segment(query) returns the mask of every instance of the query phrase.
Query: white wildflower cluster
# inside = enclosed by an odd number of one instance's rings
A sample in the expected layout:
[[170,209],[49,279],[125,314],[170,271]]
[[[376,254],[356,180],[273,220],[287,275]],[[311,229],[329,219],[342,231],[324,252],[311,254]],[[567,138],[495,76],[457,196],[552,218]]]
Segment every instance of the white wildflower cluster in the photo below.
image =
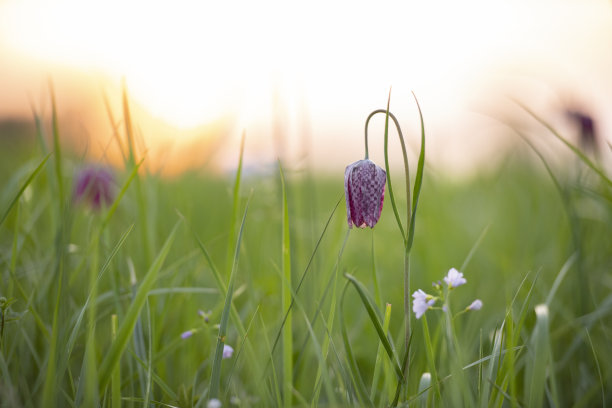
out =
[[[445,296],[442,283],[440,282],[432,284],[438,293],[437,296],[429,294],[420,289],[419,289],[413,293],[413,310],[417,319],[421,318],[428,309],[441,309],[446,312]],[[447,297],[451,290],[468,282],[467,281],[461,272],[454,268],[451,268],[443,279],[447,288],[446,295]],[[460,313],[479,310],[482,308],[483,304],[481,300],[476,299]],[[436,307],[435,304],[438,300],[444,305],[441,307]]]

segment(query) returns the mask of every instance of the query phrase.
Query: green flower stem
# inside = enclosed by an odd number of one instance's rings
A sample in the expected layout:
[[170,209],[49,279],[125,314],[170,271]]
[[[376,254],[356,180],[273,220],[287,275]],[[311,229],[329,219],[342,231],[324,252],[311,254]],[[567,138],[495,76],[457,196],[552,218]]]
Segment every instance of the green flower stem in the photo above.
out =
[[370,119],[375,115],[379,113],[383,113],[388,114],[385,123],[384,145],[385,165],[389,195],[396,220],[404,241],[405,248],[408,240],[400,218],[395,201],[391,180],[388,157],[388,118],[391,117],[395,124],[398,134],[403,154],[405,174],[407,197],[407,220],[408,224],[411,220],[410,187],[409,168],[406,147],[399,123],[397,119],[388,109],[389,105],[388,104],[387,109],[388,110],[380,109],[375,110],[368,115],[365,124],[365,159],[369,159],[368,144],[368,127]]
[[365,129],[365,134],[366,160],[368,157],[368,125],[371,118],[378,113],[386,113],[384,140],[385,167],[389,194],[390,199],[397,223],[401,233],[405,249],[404,254],[404,304],[405,326],[405,341],[406,353],[408,347],[410,335],[410,314],[411,310],[410,297],[410,265],[409,252],[411,247],[409,238],[406,231],[403,227],[395,201],[391,180],[388,156],[388,121],[390,116],[393,121],[397,130],[401,146],[404,163],[406,192],[406,218],[409,226],[411,222],[411,200],[410,175],[406,148],[404,138],[397,118],[389,111],[390,97],[389,98],[386,110],[378,109],[370,113],[366,120]]

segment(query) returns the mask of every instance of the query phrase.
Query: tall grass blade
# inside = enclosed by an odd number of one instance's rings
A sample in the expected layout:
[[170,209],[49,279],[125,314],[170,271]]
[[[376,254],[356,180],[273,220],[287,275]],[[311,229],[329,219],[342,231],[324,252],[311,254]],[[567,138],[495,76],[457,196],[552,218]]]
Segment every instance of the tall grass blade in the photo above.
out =
[[555,280],[550,290],[545,302],[548,307],[550,307],[553,299],[554,298],[559,287],[561,283],[569,271],[571,267],[576,260],[578,256],[577,252],[573,253],[569,259],[565,262]]
[[236,225],[239,215],[240,193],[241,176],[242,172],[243,164],[244,147],[245,143],[246,131],[243,131],[241,139],[239,157],[233,191],[233,199],[231,216],[230,221],[230,226],[228,232],[228,241],[226,259],[226,276],[229,276],[233,263],[233,254],[231,250],[236,240]]
[[61,144],[59,138],[59,127],[57,115],[57,109],[54,90],[52,82],[49,81],[50,96],[51,96],[53,140],[55,164],[55,171],[58,185],[58,199],[61,208],[63,206],[65,201],[62,165],[62,157]]
[[430,335],[427,321],[427,317],[423,314],[422,318],[423,332],[425,344],[425,348],[427,360],[431,375],[433,383],[434,390],[439,404],[442,404],[442,399],[440,389],[440,382],[436,366],[435,355]]
[[221,370],[221,362],[229,318],[232,301],[234,282],[238,261],[246,218],[248,212],[250,197],[246,205],[239,231],[235,248],[232,270],[229,278],[228,289],[225,295],[225,301],[222,313],[218,334],[216,348],[212,368],[209,390],[209,398],[218,398],[219,393]]
[[132,302],[127,311],[123,321],[118,331],[116,340],[112,344],[100,366],[99,373],[99,388],[102,393],[106,387],[115,367],[119,362],[124,351],[138,319],[140,313],[149,293],[156,281],[158,273],[161,268],[173,242],[180,223],[180,221],[175,224],[169,235],[155,260],[147,272]]
[[557,131],[547,122],[521,102],[515,100],[516,103],[531,116],[550,131],[554,136],[564,144],[579,158],[605,182],[610,186],[612,186],[612,180],[595,164],[577,147],[570,142]]
[[[409,252],[413,244],[415,227],[416,215],[422,184],[425,159],[425,132],[424,121],[420,105],[413,91],[413,95],[418,108],[421,128],[421,147],[418,161],[416,177],[415,178],[413,196],[411,217],[409,221],[410,223],[406,247],[406,252]],[[410,203],[406,204],[410,206]]]
[[[377,386],[378,388],[379,378],[383,363],[382,355],[383,353],[382,344],[379,342],[376,357],[372,382],[370,389],[370,400],[375,401]],[[387,303],[385,306],[385,310],[383,322],[383,330],[386,336],[388,336],[389,324],[390,324],[391,310],[392,309],[391,304]],[[383,381],[387,382],[385,378]]]
[[[112,373],[111,384],[111,408],[121,408],[121,369],[120,364],[117,364],[114,369]],[[117,315],[113,314],[111,317],[111,337],[113,342],[116,341],[117,335],[118,322]]]
[[340,314],[339,316],[340,320],[341,332],[347,359],[349,364],[349,370],[353,384],[355,387],[357,392],[357,396],[363,404],[369,407],[375,407],[370,399],[364,382],[353,354],[351,345],[349,340],[345,322],[344,321],[344,298],[350,283],[347,282],[342,293],[340,301]]
[[347,273],[343,274],[348,280],[355,287],[375,329],[380,341],[393,365],[393,367],[398,379],[402,379],[403,375],[396,352],[395,351],[390,340],[386,335],[380,320],[380,312],[369,297],[365,288],[355,277]]
[[[334,207],[321,233],[313,251],[311,255],[307,265],[304,270],[300,278],[300,280],[295,290],[295,293],[298,294],[310,268],[324,236],[330,224],[332,219],[335,212],[342,200],[344,196],[341,196]],[[276,349],[283,332],[282,330],[288,318],[290,312],[293,306],[291,303],[287,311],[286,311],[280,327],[275,338],[272,348],[271,356]],[[345,239],[344,243],[340,252],[339,259],[346,242],[348,235]],[[266,367],[266,371],[269,364],[271,360],[268,360],[268,364]],[[338,266],[337,262],[336,269]],[[293,298],[292,301],[293,304]]]
[[45,165],[51,154],[52,153],[48,153],[33,171],[26,180],[15,195],[11,201],[8,207],[5,211],[3,215],[0,219],[0,226],[3,224],[11,210],[15,205],[25,190],[30,184]]
[[287,319],[282,329],[283,357],[283,369],[282,374],[283,388],[283,406],[286,408],[292,407],[293,371],[293,327],[292,316],[290,308],[292,299],[291,293],[292,289],[291,262],[290,232],[289,215],[287,200],[286,184],[282,168],[279,161],[279,170],[281,181],[282,193],[282,260],[281,267],[284,284],[281,290],[281,310],[287,312]]
[[536,321],[532,336],[530,340],[529,357],[526,368],[524,389],[526,390],[526,402],[528,407],[538,407],[543,406],[546,385],[547,373],[551,371],[549,366],[551,353],[549,339],[549,311],[548,306],[544,304],[540,304],[535,307]]

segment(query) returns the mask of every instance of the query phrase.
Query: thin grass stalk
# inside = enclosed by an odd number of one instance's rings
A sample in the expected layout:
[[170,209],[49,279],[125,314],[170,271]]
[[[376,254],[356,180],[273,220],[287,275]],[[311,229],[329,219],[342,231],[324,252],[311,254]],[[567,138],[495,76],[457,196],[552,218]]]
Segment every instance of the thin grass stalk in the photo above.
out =
[[442,404],[442,399],[439,385],[440,381],[437,373],[436,364],[435,360],[433,347],[430,336],[428,327],[427,318],[424,314],[422,318],[423,331],[425,343],[425,349],[429,367],[432,378],[433,385],[435,393],[439,404]]
[[[384,350],[384,346],[379,341],[376,357],[373,376],[372,382],[370,390],[370,399],[375,402],[376,394],[376,390],[377,390],[380,377],[380,373],[382,368],[383,362],[382,358]],[[390,320],[392,306],[388,302],[385,306],[385,309],[383,323],[383,330],[386,336],[388,335]]]
[[31,183],[37,175],[45,165],[52,153],[48,153],[33,171],[22,185],[11,201],[9,205],[0,219],[0,226],[3,224],[11,210],[15,206],[25,190]]
[[230,226],[228,232],[228,242],[226,256],[226,278],[231,272],[233,257],[233,253],[232,249],[236,239],[236,223],[239,217],[240,191],[241,178],[243,165],[244,148],[246,135],[246,131],[243,131],[240,144],[239,159],[237,168],[232,197],[233,197],[232,210],[230,220]]
[[234,288],[234,281],[237,270],[242,238],[247,214],[249,206],[250,198],[246,205],[239,231],[235,248],[234,255],[233,265],[229,280],[227,293],[225,295],[225,300],[218,332],[217,342],[213,362],[209,390],[209,399],[218,398],[219,394],[221,370],[221,362],[231,307]]
[[139,287],[118,331],[116,342],[112,343],[100,366],[99,373],[99,388],[101,392],[105,389],[110,380],[113,369],[118,364],[136,325],[141,311],[147,298],[148,294],[157,280],[158,273],[162,266],[173,242],[180,223],[180,221],[175,224],[173,228],[159,252],[157,257],[147,272]]
[[[333,286],[331,290],[332,296],[330,303],[326,327],[327,333],[332,333],[334,320],[335,320],[335,313],[337,306],[337,286],[340,268],[341,259],[350,233],[347,231],[341,248],[338,254],[333,277]],[[312,401],[312,406],[315,407],[318,401],[321,387],[320,388],[320,383],[322,376],[322,371],[327,368],[323,365],[327,359],[331,340],[329,335],[324,338],[322,350],[323,356],[323,362],[319,365],[315,379],[315,387],[316,387]],[[327,289],[319,302],[319,306],[317,310],[317,315],[323,304],[327,291]],[[314,327],[316,317],[310,325]],[[302,351],[305,347],[301,347]]]
[[[121,364],[117,364],[112,373],[111,382],[111,408],[121,408]],[[113,342],[115,342],[117,338],[117,333],[118,321],[117,314],[113,314],[111,317],[111,337]]]
[[282,287],[281,292],[281,311],[287,311],[287,319],[282,329],[283,357],[283,369],[282,374],[283,388],[283,407],[288,408],[292,406],[293,374],[293,348],[292,317],[290,307],[292,298],[291,293],[292,283],[291,270],[290,229],[286,185],[282,168],[279,162],[279,169],[281,181],[282,208],[283,213],[282,224],[282,261],[281,266],[283,279],[285,283]]

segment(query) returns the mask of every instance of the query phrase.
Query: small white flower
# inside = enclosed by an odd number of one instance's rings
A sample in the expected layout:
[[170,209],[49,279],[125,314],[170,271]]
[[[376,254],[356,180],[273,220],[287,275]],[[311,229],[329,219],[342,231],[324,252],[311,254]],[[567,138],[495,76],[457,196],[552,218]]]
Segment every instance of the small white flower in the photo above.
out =
[[448,272],[447,276],[443,278],[445,279],[444,280],[450,289],[457,287],[466,283],[468,281],[463,277],[463,273],[459,272],[455,268],[451,268]]
[[222,355],[223,359],[228,359],[232,357],[234,350],[231,346],[227,345],[224,345],[223,351]]
[[479,299],[475,299],[467,308],[467,310],[475,310],[473,311],[479,310],[482,308],[483,304],[481,300]]
[[194,332],[193,330],[189,330],[182,333],[181,336],[182,339],[186,339],[190,337],[194,334]]
[[213,398],[209,400],[207,404],[207,408],[221,408],[222,406],[222,405],[221,401],[215,398]]
[[418,319],[435,303],[435,299],[430,295],[426,294],[423,290],[419,289],[413,293],[412,297],[414,298],[413,303],[413,310],[415,314],[417,319]]

